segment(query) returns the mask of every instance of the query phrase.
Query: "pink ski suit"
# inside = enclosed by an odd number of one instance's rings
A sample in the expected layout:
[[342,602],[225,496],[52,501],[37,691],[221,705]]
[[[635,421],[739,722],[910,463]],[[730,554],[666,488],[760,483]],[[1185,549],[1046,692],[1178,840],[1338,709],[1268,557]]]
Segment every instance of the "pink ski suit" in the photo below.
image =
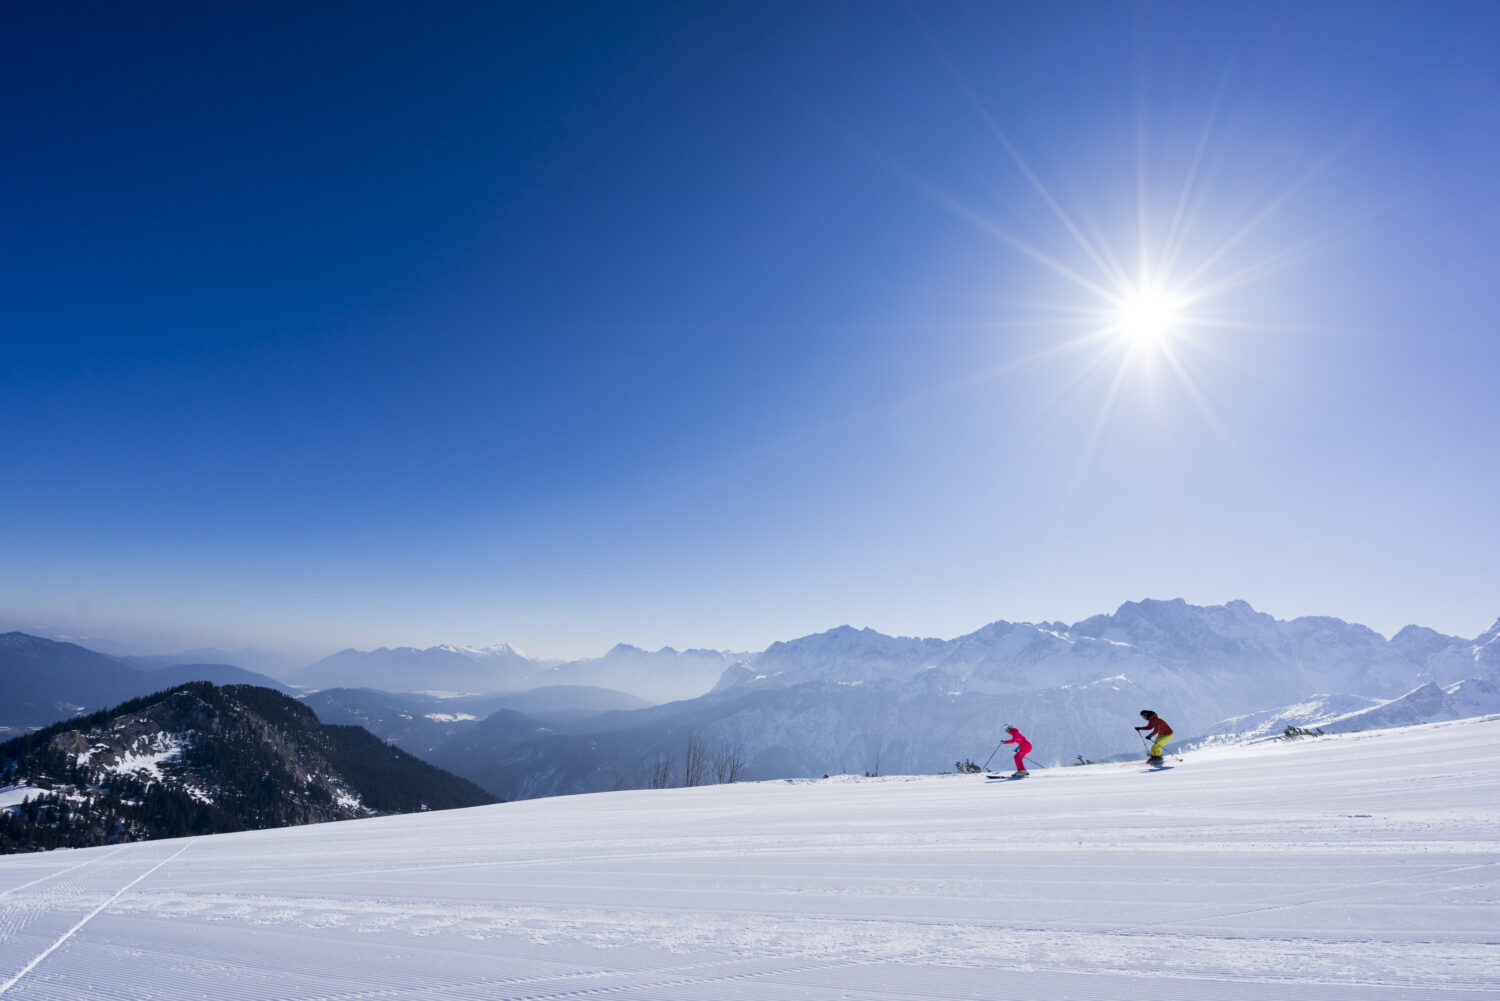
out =
[[1029,740],[1017,729],[1011,727],[1006,730],[1011,735],[1011,739],[1003,741],[1002,744],[1017,744],[1017,749],[1014,756],[1015,770],[1022,773],[1027,770],[1024,763],[1024,758],[1034,748]]

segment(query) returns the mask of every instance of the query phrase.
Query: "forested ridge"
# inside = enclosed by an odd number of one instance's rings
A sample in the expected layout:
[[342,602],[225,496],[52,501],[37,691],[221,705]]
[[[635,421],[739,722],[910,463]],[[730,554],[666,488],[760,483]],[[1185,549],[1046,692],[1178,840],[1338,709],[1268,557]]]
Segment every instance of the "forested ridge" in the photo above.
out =
[[384,743],[361,727],[324,725],[308,707],[271,689],[192,682],[0,743],[0,787],[19,789],[25,799],[0,812],[0,852],[40,850],[275,827],[386,814],[470,806],[495,801],[480,788]]

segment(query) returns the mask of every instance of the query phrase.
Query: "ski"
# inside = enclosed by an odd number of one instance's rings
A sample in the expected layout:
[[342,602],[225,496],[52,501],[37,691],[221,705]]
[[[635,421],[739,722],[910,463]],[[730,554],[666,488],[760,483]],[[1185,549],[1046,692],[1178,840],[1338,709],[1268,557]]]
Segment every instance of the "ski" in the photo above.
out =
[[[1148,767],[1172,767],[1172,765],[1158,766],[1152,765],[1149,761],[1143,762],[1138,759],[1117,763],[1119,768],[1132,768],[1144,763]],[[1180,764],[1184,760],[1180,757],[1172,756],[1167,759],[1173,763]]]
[[995,773],[986,773],[986,779],[991,780],[1002,780],[1006,781],[1024,779],[1026,775],[1003,774]]

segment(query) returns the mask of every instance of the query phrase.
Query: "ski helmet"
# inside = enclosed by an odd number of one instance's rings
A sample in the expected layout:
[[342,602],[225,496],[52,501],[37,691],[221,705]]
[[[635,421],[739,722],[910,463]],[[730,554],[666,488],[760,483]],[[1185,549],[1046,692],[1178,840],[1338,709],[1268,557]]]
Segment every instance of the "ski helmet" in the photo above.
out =
[[1138,714],[1144,719],[1149,719],[1155,716],[1157,714],[1152,710],[1144,709]]
[[1006,732],[1016,732],[1016,728],[1012,725],[1008,725],[1004,727]]

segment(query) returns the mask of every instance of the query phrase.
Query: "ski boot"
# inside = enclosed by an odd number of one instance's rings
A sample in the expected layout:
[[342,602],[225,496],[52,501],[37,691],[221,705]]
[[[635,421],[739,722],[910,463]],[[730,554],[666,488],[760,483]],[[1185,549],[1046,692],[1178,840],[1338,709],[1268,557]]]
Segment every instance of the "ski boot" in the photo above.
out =
[[1012,774],[1011,778],[1016,779],[1027,777],[1028,773],[1026,770],[1017,770]]
[[1154,766],[1161,766],[1164,762],[1164,757],[1154,755],[1148,757],[1148,764]]

